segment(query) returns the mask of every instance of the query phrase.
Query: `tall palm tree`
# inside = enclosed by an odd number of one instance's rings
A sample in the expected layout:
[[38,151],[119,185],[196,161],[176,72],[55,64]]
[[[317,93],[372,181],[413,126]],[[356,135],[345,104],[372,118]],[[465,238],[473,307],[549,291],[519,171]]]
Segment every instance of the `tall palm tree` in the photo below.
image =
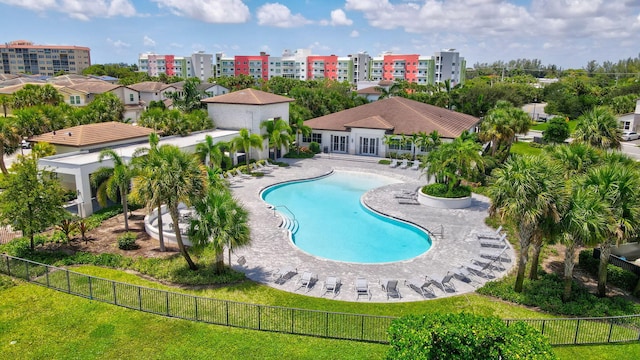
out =
[[123,210],[125,231],[129,231],[128,220],[128,201],[127,199],[131,182],[135,175],[135,169],[133,165],[125,162],[117,152],[111,149],[103,149],[99,155],[99,162],[101,162],[106,158],[110,159],[113,163],[113,168],[107,167],[101,167],[96,172],[91,175],[92,184],[97,187],[96,198],[101,206],[106,206],[107,198],[116,201],[119,194]]
[[277,119],[264,121],[260,125],[261,128],[265,129],[265,133],[262,137],[267,140],[270,147],[273,147],[274,151],[274,161],[277,155],[277,151],[283,147],[288,148],[291,142],[291,128],[284,120],[280,118],[275,118]]
[[638,233],[638,227],[640,223],[640,175],[636,166],[623,166],[615,163],[611,163],[590,170],[586,175],[582,185],[586,187],[597,195],[599,199],[609,207],[615,221],[609,224],[607,236],[602,239],[600,246],[601,251],[598,278],[598,295],[602,297],[606,296],[607,267],[613,243],[622,243]]
[[4,116],[6,119],[8,111],[8,110],[11,106],[13,103],[13,99],[11,95],[7,95],[3,94],[1,95],[0,96],[0,106],[2,107]]
[[290,118],[290,128],[293,134],[295,134],[297,143],[297,152],[299,155],[301,141],[300,140],[300,135],[305,136],[309,136],[312,132],[312,128],[304,124],[304,118]]
[[21,139],[19,132],[12,119],[13,118],[2,118],[0,121],[0,170],[4,175],[9,174],[4,161],[4,156],[13,154],[17,149],[20,143]]
[[430,152],[424,159],[422,166],[424,173],[429,179],[434,176],[437,183],[447,184],[450,189],[459,187],[463,179],[470,180],[480,171],[484,171],[484,160],[480,152],[481,145],[471,140],[464,140],[457,138],[453,142],[440,145],[438,148]]
[[442,144],[440,136],[437,130],[435,130],[428,134],[424,132],[419,132],[417,135],[417,143],[421,151],[425,152],[429,152],[433,150]]
[[204,142],[196,144],[195,152],[203,163],[207,162],[206,163],[209,168],[220,167],[222,163],[224,155],[222,149],[223,144],[219,142],[215,144],[213,137],[209,135],[206,135]]
[[547,147],[544,149],[551,159],[557,161],[564,169],[565,173],[565,177],[567,180],[586,173],[591,168],[598,165],[601,161],[603,156],[602,152],[586,143],[581,143],[573,142],[570,144],[561,144],[554,146]]
[[488,112],[481,125],[481,130],[479,135],[480,141],[492,141],[491,154],[495,155],[500,148],[504,148],[504,153],[508,154],[510,148],[515,138],[515,134],[522,134],[527,132],[531,125],[531,120],[525,112],[518,108],[513,107],[511,103],[507,101],[498,101],[493,109]]
[[611,222],[615,221],[612,216],[610,209],[595,193],[580,186],[574,186],[572,192],[568,207],[558,225],[560,238],[565,247],[564,264],[564,287],[562,299],[566,302],[570,300],[573,280],[573,271],[575,263],[575,252],[578,246],[585,245],[594,245],[603,241],[608,235],[608,227]]
[[256,134],[251,134],[247,128],[241,128],[238,135],[231,140],[230,144],[232,151],[236,152],[241,150],[245,152],[246,164],[248,168],[249,163],[250,153],[252,148],[263,149],[263,138]]
[[216,187],[211,186],[207,191],[205,196],[199,199],[194,203],[194,207],[198,215],[191,221],[190,228],[190,239],[195,246],[208,246],[212,247],[216,255],[216,272],[221,273],[224,269],[224,246],[228,247],[231,252],[231,248],[237,248],[248,245],[251,241],[248,223],[248,213],[237,201],[226,188]]
[[[396,141],[393,136],[392,134],[385,134],[383,138],[383,144],[387,146],[387,151],[386,153],[389,157],[390,159],[390,145],[394,143]],[[397,156],[397,153],[396,154]]]
[[162,184],[163,160],[159,154],[160,150],[158,146],[160,140],[156,132],[149,135],[149,148],[137,148],[133,154],[132,163],[137,169],[136,175],[133,179],[133,185],[131,193],[131,199],[141,204],[145,204],[147,208],[151,209],[156,208],[157,214],[160,252],[166,252],[163,230],[163,221],[161,211],[162,202],[164,198]]
[[528,260],[528,253],[532,238],[542,222],[551,220],[556,223],[560,221],[561,210],[566,198],[562,178],[562,171],[561,167],[542,156],[520,156],[508,159],[504,165],[493,172],[488,190],[488,194],[492,201],[490,213],[497,213],[503,218],[511,218],[518,226],[518,235],[520,246],[517,275],[514,289],[517,293],[522,291],[526,265]]
[[575,142],[587,143],[595,147],[605,149],[620,149],[621,145],[621,130],[613,113],[608,107],[598,106],[579,117],[574,131],[573,138]]
[[193,261],[189,255],[182,239],[182,235],[179,230],[179,214],[178,207],[181,202],[188,206],[195,202],[198,198],[202,198],[206,192],[207,186],[207,172],[205,167],[199,163],[198,159],[193,155],[182,152],[177,146],[169,145],[165,145],[158,148],[158,155],[163,168],[157,185],[170,214],[175,231],[176,241],[180,251],[191,270],[197,270],[197,266]]

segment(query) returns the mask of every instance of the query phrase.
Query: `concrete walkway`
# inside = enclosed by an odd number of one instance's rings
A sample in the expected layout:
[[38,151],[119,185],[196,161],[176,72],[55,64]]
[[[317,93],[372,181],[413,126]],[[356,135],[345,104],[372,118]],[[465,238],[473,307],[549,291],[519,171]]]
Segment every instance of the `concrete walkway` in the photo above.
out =
[[[276,168],[261,178],[243,179],[230,185],[235,197],[239,199],[250,213],[250,226],[252,234],[252,246],[237,250],[232,259],[234,268],[244,272],[251,279],[282,290],[320,297],[349,301],[367,301],[365,296],[357,297],[354,283],[357,277],[365,277],[369,281],[371,292],[371,301],[424,301],[424,297],[404,284],[407,279],[441,278],[449,271],[471,263],[475,259],[480,259],[480,252],[500,252],[496,249],[481,247],[475,236],[478,232],[492,232],[483,222],[488,215],[489,200],[474,194],[472,207],[464,210],[449,210],[432,208],[422,205],[401,205],[393,195],[402,190],[414,190],[426,182],[417,170],[393,168],[376,163],[380,159],[354,156],[329,156],[325,155],[311,159],[297,160],[284,159],[292,165],[287,168]],[[370,191],[363,196],[365,204],[379,212],[414,223],[438,235],[429,251],[413,259],[389,264],[357,264],[319,259],[300,250],[290,241],[287,231],[279,227],[283,220],[258,196],[261,190],[273,184],[323,175],[332,170],[342,170],[366,172],[392,177],[403,182],[389,185]],[[474,283],[453,280],[456,292],[447,292],[437,289],[432,297],[438,298],[470,292],[487,280],[473,276]],[[398,279],[402,299],[388,299],[380,284],[385,279]],[[327,276],[339,277],[342,285],[337,295],[325,294],[322,288],[323,283]],[[273,282],[272,274],[287,266],[297,269],[297,273],[280,285]],[[314,273],[318,280],[308,293],[300,288],[299,279],[305,270]],[[507,252],[510,261],[501,263],[505,269],[496,273],[497,278],[505,275],[513,266],[515,258],[513,251],[510,247]],[[247,261],[243,266],[236,263],[239,256],[243,256]],[[445,233],[440,236],[441,228]]]

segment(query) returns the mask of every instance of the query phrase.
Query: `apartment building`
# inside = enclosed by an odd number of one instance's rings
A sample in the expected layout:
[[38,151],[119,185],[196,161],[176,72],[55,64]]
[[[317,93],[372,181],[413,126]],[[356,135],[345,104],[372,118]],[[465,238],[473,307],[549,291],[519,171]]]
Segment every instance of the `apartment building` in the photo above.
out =
[[49,45],[35,45],[31,42],[26,40],[17,40],[0,45],[0,74],[37,74],[47,76],[53,76],[58,73],[62,72],[70,74],[81,74],[83,70],[91,65],[90,54],[90,49],[87,47],[73,46]]
[[213,55],[202,52],[198,52],[186,57],[173,55],[172,54],[162,55],[150,53],[140,54],[138,60],[138,65],[139,71],[147,73],[150,76],[158,76],[165,73],[168,76],[176,76],[184,78],[197,77],[202,81],[206,81],[214,75],[213,70]]

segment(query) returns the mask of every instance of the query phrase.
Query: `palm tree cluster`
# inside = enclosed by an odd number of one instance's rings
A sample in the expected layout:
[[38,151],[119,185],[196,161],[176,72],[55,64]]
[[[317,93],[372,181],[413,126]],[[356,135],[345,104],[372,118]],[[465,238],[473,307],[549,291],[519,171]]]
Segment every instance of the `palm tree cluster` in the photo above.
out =
[[[441,145],[442,141],[437,130],[435,130],[430,133],[421,132],[415,133],[409,136],[403,134],[399,136],[388,134],[383,137],[383,142],[387,147],[387,154],[391,157],[390,147],[393,145],[401,150],[406,148],[407,145],[411,145],[411,151],[412,159],[416,158],[418,150],[423,153],[432,151]],[[396,153],[397,158],[398,153]]]
[[531,125],[531,120],[528,115],[523,110],[516,108],[510,103],[506,101],[498,101],[495,107],[489,111],[482,121],[479,136],[480,140],[491,144],[490,151],[491,156],[504,160],[508,155],[517,134],[526,134]]
[[210,129],[215,127],[205,110],[195,109],[188,113],[185,113],[177,109],[169,110],[158,107],[151,107],[143,113],[138,121],[138,125],[153,129],[162,133],[166,136],[173,135],[186,135],[192,132]]
[[596,108],[582,115],[577,125],[573,143],[546,147],[540,155],[512,156],[499,168],[494,170],[489,180],[488,194],[492,200],[491,212],[516,224],[519,244],[518,269],[514,290],[522,292],[530,248],[533,248],[529,278],[535,279],[537,275],[539,254],[545,242],[560,242],[566,246],[564,273],[564,302],[570,299],[575,252],[578,247],[599,245],[601,250],[598,280],[598,296],[606,296],[607,266],[612,246],[626,241],[638,235],[640,223],[640,168],[637,163],[625,155],[611,150],[620,146],[620,133],[612,114],[606,108]]

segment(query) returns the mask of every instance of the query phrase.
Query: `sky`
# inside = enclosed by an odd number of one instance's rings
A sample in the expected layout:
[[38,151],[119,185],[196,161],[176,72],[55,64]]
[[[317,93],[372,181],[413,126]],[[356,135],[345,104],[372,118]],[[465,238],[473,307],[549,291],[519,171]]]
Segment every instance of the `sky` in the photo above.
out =
[[0,41],[29,40],[36,44],[85,46],[91,48],[92,63],[136,63],[140,53],[171,54],[184,57],[200,50],[212,54],[221,52],[228,56],[241,55],[256,55],[263,51],[273,56],[281,56],[284,50],[310,49],[314,55],[347,55],[365,51],[375,57],[387,51],[399,54],[431,55],[443,49],[455,49],[466,59],[468,68],[475,64],[520,59],[539,59],[543,65],[556,65],[564,69],[585,67],[589,61],[616,61],[640,56],[640,0],[280,0],[276,1],[254,0],[0,0],[2,26]]

